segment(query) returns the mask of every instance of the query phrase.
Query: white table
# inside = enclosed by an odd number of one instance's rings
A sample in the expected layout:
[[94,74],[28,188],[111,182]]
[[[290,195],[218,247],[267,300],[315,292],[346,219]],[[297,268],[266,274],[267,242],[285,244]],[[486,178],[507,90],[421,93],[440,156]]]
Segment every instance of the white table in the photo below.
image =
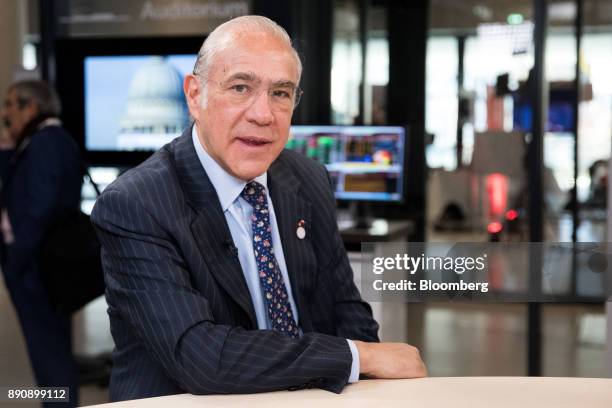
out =
[[258,394],[197,396],[189,394],[185,394],[98,405],[96,407],[116,408],[165,407],[195,408],[210,407],[247,407],[252,408],[297,407],[320,408],[330,407],[348,408],[424,407],[439,408],[450,407],[455,408],[504,407],[535,408],[612,408],[612,379],[533,377],[436,377],[413,380],[366,380],[346,387],[340,395],[316,389],[291,392],[285,391]]

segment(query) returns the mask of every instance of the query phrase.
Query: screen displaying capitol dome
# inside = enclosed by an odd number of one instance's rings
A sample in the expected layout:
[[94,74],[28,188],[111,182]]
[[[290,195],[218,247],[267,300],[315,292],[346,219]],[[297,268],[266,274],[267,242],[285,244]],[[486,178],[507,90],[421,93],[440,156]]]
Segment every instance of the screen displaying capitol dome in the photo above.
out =
[[196,55],[170,55],[166,56],[104,56],[86,57],[85,62],[85,108],[86,146],[87,150],[111,151],[115,150],[132,151],[148,151],[157,149],[181,134],[189,124],[189,116],[182,88],[184,76],[193,69]]

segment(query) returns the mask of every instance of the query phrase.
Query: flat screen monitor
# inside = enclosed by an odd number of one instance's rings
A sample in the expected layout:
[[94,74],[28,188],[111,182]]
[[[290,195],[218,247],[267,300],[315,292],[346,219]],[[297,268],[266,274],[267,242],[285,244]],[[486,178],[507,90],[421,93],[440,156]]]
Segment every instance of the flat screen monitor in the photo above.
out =
[[186,55],[148,55],[88,56],[84,57],[85,147],[87,151],[154,151],[178,136],[189,124],[189,115],[183,92],[183,80],[186,74],[192,72],[197,55]]
[[389,201],[398,202],[402,200],[405,136],[404,127],[384,126],[292,126],[289,140],[286,147],[299,152],[325,165],[334,184],[336,198],[340,200],[363,201]]
[[[575,122],[573,108],[575,102],[574,91],[572,88],[567,88],[553,89],[549,90],[549,102],[546,127],[546,132],[563,133],[567,134],[573,132]],[[514,131],[530,132],[532,128],[533,114],[533,104],[525,94],[515,93],[514,95],[513,121]]]

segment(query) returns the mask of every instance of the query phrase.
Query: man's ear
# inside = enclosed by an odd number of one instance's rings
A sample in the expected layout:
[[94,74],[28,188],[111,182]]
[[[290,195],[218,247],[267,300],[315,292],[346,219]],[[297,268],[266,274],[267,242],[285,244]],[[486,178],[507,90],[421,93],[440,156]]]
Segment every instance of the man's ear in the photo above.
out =
[[187,105],[192,118],[199,120],[201,105],[202,87],[198,79],[195,75],[191,74],[186,74],[184,81],[183,88],[186,99]]

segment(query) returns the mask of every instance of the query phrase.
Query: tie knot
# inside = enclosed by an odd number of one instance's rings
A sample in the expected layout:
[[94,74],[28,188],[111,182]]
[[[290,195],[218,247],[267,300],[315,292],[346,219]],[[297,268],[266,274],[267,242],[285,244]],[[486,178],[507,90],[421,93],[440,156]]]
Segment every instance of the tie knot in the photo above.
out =
[[247,183],[241,194],[241,195],[250,205],[254,207],[258,206],[260,207],[267,206],[267,202],[266,198],[265,187],[261,184],[255,181],[250,181],[252,182]]

